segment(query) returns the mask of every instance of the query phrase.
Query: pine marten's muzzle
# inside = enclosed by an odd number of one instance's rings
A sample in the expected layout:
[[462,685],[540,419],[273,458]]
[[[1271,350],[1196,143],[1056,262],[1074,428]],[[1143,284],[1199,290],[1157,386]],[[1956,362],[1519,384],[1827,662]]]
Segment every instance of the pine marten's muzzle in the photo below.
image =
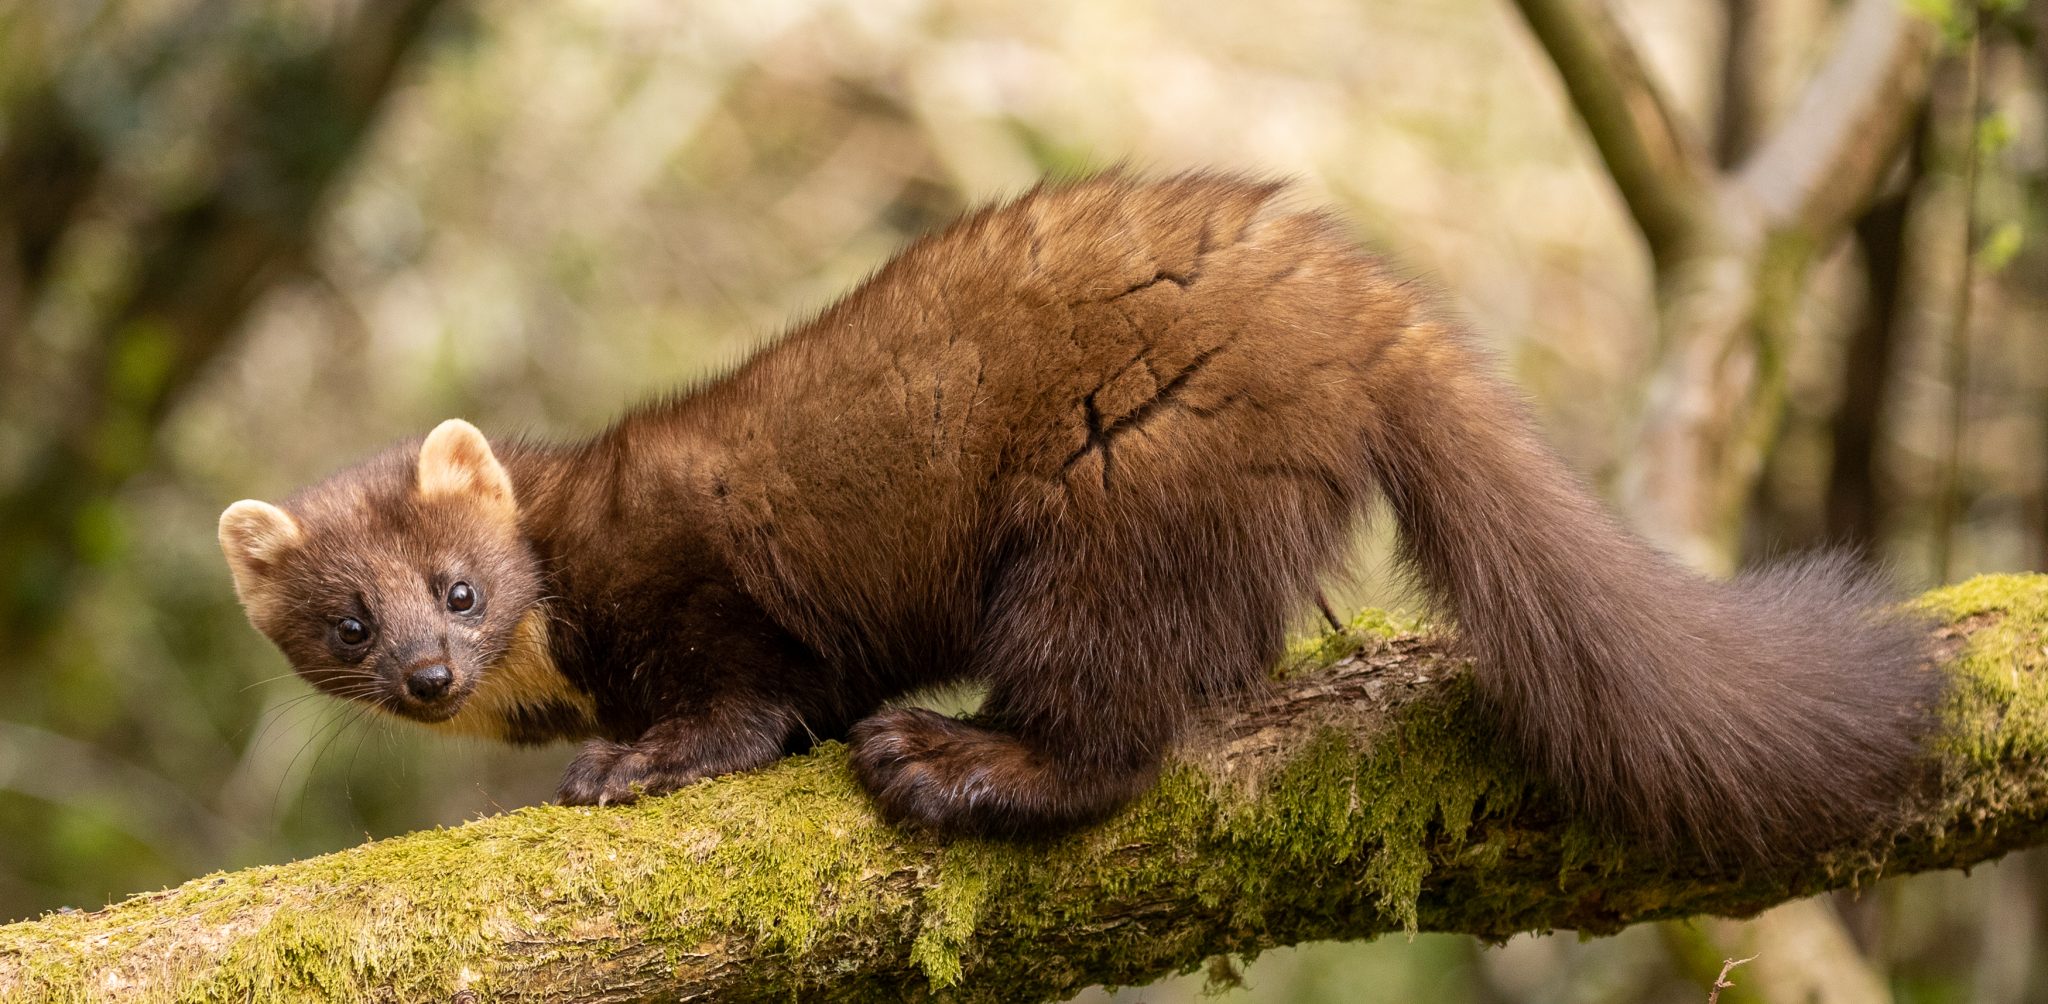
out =
[[463,675],[457,672],[451,660],[445,654],[435,653],[405,660],[392,689],[396,692],[393,705],[400,713],[424,722],[443,722],[459,711],[470,689]]

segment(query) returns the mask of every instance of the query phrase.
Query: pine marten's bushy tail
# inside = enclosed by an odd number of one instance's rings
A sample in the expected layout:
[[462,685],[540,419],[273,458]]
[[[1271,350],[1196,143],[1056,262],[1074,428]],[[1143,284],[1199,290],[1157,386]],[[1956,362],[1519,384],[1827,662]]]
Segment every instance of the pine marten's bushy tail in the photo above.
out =
[[1889,602],[1884,588],[1840,555],[1808,558],[1719,583],[1689,573],[1618,525],[1532,430],[1522,405],[1456,336],[1430,326],[1408,331],[1375,368],[1377,428],[1368,447],[1374,473],[1397,514],[1407,556],[1432,594],[1452,612],[1480,665],[1481,686],[1529,757],[1583,809],[1634,834],[1672,846],[1693,845],[1712,856],[1757,860],[1787,857],[1892,818],[1930,722],[1940,677],[1926,665],[1927,630]]

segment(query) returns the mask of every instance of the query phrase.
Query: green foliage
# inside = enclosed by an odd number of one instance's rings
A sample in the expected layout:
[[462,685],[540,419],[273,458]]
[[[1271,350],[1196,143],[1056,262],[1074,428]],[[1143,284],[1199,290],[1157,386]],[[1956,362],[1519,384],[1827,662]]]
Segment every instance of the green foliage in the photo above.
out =
[[2025,244],[2025,228],[2023,223],[2017,220],[2007,220],[1997,223],[1976,249],[1976,268],[1981,274],[1991,275],[2003,270],[2018,256]]

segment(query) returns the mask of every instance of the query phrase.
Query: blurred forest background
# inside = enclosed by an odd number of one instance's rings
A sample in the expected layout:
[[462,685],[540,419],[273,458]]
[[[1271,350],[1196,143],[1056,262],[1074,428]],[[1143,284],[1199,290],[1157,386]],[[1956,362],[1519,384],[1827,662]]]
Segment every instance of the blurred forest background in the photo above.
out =
[[[1674,515],[1655,487],[1659,422],[1689,407],[1670,358],[1689,274],[1606,166],[1544,48],[1511,0],[1269,0],[1256,4],[1096,0],[580,0],[0,0],[0,921],[103,902],[221,868],[278,861],[547,799],[568,750],[516,752],[429,737],[315,697],[243,619],[213,539],[217,512],[237,497],[272,497],[456,414],[499,434],[585,435],[627,404],[716,372],[855,283],[912,235],[1044,176],[1126,163],[1153,171],[1216,165],[1293,176],[1471,321],[1529,390],[1554,441],[1645,529],[1710,569],[1826,542],[1863,547],[1913,590],[1982,571],[2048,567],[2048,1],[1913,0],[1935,55],[1901,120],[1908,137],[1829,234],[1762,244],[1762,267],[1737,275],[1762,305],[1736,325],[1732,423],[1704,514]],[[1928,875],[1783,908],[1754,923],[1655,924],[1597,941],[1524,936],[1498,948],[1447,935],[1274,951],[1246,966],[1236,1000],[1698,1001],[1722,958],[1759,950],[1796,962],[1817,993],[1757,963],[1722,1000],[2048,1000],[2048,858],[2036,852],[1964,876]],[[1850,32],[1847,4],[1816,0],[1626,0],[1612,5],[1679,124],[1721,165],[1738,165]],[[1115,994],[1118,1000],[1191,1000],[1204,988],[1196,975]],[[1403,603],[1399,588],[1366,575],[1352,602]],[[1384,542],[1366,541],[1359,567],[1383,568]]]

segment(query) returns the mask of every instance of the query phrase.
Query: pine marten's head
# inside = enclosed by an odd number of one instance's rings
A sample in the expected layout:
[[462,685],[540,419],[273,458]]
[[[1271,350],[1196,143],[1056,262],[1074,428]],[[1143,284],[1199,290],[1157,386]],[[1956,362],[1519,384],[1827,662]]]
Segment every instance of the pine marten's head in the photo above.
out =
[[371,704],[417,721],[451,724],[481,686],[486,696],[475,703],[508,706],[478,709],[462,719],[490,718],[479,731],[503,733],[501,719],[523,695],[496,691],[528,689],[534,662],[546,662],[538,562],[519,530],[513,483],[481,433],[465,421],[442,422],[421,444],[398,446],[274,505],[253,499],[236,502],[222,514],[218,532],[240,599],[253,624],[276,644],[300,674],[326,693]]

